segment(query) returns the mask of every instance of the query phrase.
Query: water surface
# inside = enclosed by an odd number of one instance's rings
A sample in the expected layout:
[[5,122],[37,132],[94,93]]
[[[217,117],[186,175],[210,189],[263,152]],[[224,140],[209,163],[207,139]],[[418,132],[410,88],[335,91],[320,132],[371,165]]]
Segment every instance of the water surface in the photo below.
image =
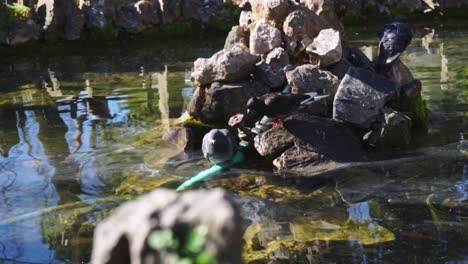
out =
[[[0,263],[88,263],[90,255],[93,227],[115,207],[139,194],[160,186],[174,188],[182,179],[207,166],[198,154],[173,158],[179,152],[161,141],[161,136],[175,126],[176,119],[183,113],[193,91],[189,78],[192,62],[198,57],[211,55],[222,47],[223,38],[154,42],[125,42],[117,44],[59,50],[48,49],[43,55],[18,54],[2,57],[0,68]],[[242,211],[246,243],[245,259],[264,263],[275,258],[280,263],[306,263],[313,261],[328,263],[459,263],[468,262],[468,163],[459,150],[465,146],[457,144],[465,135],[468,122],[468,70],[466,63],[468,56],[468,31],[428,29],[418,32],[403,60],[423,83],[423,95],[432,114],[428,135],[419,140],[419,148],[433,146],[447,154],[414,161],[403,161],[379,167],[353,169],[337,175],[334,180],[319,184],[303,179],[283,179],[269,171],[235,170],[222,179],[210,182],[205,187],[222,186],[236,194]],[[371,57],[376,55],[376,38],[372,35],[351,35],[358,47]],[[186,158],[190,162],[177,162]]]

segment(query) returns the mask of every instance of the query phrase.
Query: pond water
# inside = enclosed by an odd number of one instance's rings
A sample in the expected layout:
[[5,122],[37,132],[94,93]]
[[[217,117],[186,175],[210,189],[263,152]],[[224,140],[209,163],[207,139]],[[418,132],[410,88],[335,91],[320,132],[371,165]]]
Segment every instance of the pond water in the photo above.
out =
[[[160,187],[175,188],[183,179],[208,166],[198,153],[184,156],[162,142],[161,136],[175,126],[193,92],[189,78],[192,62],[198,57],[208,57],[223,46],[223,37],[165,42],[138,41],[59,49],[46,48],[19,54],[2,55],[0,66],[0,263],[87,263],[90,257],[93,227],[119,204],[151,189]],[[432,147],[423,159],[403,160],[368,168],[361,167],[340,172],[331,180],[319,183],[303,179],[284,179],[267,170],[237,169],[201,187],[223,187],[235,193],[241,207],[245,231],[245,259],[257,263],[308,263],[312,261],[326,263],[468,263],[468,162],[462,153],[468,125],[468,45],[468,31],[441,29],[424,29],[417,33],[403,60],[424,85],[423,96],[432,112],[428,135],[419,140],[420,148]],[[355,44],[370,56],[376,54],[376,38],[372,35],[351,35]]]

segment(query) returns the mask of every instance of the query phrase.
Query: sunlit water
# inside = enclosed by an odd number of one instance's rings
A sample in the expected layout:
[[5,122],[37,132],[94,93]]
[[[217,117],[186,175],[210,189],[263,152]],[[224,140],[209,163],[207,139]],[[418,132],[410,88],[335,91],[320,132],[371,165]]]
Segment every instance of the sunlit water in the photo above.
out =
[[[44,55],[12,55],[1,59],[0,70],[0,263],[87,263],[90,257],[93,226],[118,205],[155,186],[175,188],[182,179],[207,166],[198,155],[173,157],[180,152],[161,141],[160,136],[175,126],[176,120],[184,111],[193,89],[189,80],[192,61],[198,57],[211,55],[224,44],[221,38],[176,41],[165,43],[122,43],[117,45],[48,52]],[[334,179],[319,184],[303,179],[283,179],[269,171],[235,170],[225,175],[225,179],[209,182],[205,187],[221,186],[237,194],[246,231],[246,259],[277,260],[281,263],[307,263],[311,261],[342,263],[468,263],[468,164],[463,156],[464,146],[457,143],[463,139],[468,123],[468,70],[466,63],[468,56],[468,31],[433,30],[420,31],[403,59],[424,86],[424,96],[432,113],[429,135],[420,140],[421,148],[433,146],[443,154],[425,158],[391,163],[387,166],[361,167],[338,173]],[[370,56],[376,56],[375,37],[353,36],[356,45]],[[252,237],[261,244],[252,247]]]

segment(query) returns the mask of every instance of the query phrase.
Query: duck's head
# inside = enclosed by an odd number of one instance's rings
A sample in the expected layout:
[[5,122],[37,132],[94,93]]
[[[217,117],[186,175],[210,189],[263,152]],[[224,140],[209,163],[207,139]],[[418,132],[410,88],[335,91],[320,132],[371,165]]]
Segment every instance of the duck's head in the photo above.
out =
[[260,113],[264,112],[264,110],[266,106],[264,102],[258,98],[254,97],[253,97],[249,99],[247,103],[247,114],[248,114],[253,111],[253,112]]

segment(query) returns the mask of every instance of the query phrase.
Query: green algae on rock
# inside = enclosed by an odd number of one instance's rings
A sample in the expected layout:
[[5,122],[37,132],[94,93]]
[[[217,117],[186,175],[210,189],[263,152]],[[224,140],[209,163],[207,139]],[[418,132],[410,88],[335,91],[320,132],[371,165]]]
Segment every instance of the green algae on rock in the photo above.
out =
[[130,176],[125,179],[115,191],[115,195],[124,195],[122,194],[136,195],[143,194],[158,188],[169,187],[173,187],[180,183],[180,181],[174,178],[168,177],[153,177],[143,178],[136,176]]
[[309,218],[304,217],[291,221],[290,228],[295,240],[301,242],[318,240],[337,241],[347,240],[352,241],[356,241],[361,244],[366,245],[370,245],[379,243],[383,243],[395,240],[395,235],[387,229],[378,225],[376,222],[368,221],[360,222],[362,221],[349,221],[341,225],[337,225],[322,221],[313,221]]

